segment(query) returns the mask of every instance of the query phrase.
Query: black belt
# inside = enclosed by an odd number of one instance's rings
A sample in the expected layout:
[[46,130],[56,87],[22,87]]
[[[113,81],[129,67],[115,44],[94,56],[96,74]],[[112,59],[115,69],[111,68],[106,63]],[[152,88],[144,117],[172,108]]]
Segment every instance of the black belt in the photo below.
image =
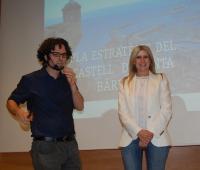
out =
[[40,141],[55,142],[64,142],[71,141],[75,140],[75,136],[74,135],[70,135],[68,136],[60,137],[54,138],[56,137],[51,137],[37,136],[33,137],[33,140],[36,141]]

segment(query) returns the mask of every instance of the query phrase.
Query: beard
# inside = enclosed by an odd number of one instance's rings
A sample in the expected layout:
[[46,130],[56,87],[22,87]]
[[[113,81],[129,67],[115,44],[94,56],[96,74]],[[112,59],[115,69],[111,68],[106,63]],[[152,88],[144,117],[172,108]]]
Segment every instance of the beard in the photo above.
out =
[[53,64],[53,66],[49,63],[48,62],[48,66],[53,69],[59,71],[63,70],[64,68],[64,66],[59,64]]

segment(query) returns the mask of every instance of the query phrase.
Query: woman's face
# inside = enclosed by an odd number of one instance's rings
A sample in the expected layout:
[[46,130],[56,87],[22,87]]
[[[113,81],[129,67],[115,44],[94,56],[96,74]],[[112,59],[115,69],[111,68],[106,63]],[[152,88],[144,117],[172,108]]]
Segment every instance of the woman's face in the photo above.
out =
[[150,60],[149,56],[147,52],[143,50],[141,50],[137,55],[134,63],[136,67],[137,71],[136,75],[137,74],[139,76],[147,76],[149,74]]

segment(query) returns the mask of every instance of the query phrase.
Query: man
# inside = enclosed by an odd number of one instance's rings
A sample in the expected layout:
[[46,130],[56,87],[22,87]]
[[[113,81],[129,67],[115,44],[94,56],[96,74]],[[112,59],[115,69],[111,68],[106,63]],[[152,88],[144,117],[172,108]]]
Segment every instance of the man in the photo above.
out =
[[[16,89],[12,92],[7,102],[7,107],[11,114],[15,116],[19,121],[26,125],[31,125],[31,130],[33,139],[31,151],[32,159],[35,170],[80,170],[81,166],[78,147],[75,137],[74,123],[72,114],[74,108],[80,111],[84,109],[84,100],[76,84],[76,76],[72,69],[66,66],[65,65],[71,60],[72,53],[67,41],[61,38],[47,38],[40,46],[37,52],[37,56],[43,67],[39,70],[23,76],[18,84]],[[27,112],[19,106],[25,102],[27,102]]]

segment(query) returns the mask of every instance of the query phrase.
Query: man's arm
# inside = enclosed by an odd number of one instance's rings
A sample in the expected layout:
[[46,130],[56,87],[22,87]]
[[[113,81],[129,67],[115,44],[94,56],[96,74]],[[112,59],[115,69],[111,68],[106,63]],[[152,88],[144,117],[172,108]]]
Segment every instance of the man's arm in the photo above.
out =
[[10,99],[7,102],[7,108],[10,113],[18,120],[24,124],[29,124],[30,122],[31,120],[32,122],[32,115],[30,115],[30,113],[25,111],[25,110],[18,105],[14,100]]
[[79,91],[75,83],[74,87],[71,87],[72,92],[72,96],[75,109],[81,111],[84,109],[84,99],[80,92]]
[[66,77],[70,85],[70,86],[72,92],[72,96],[75,109],[81,111],[84,109],[84,99],[80,92],[79,92],[78,88],[76,84],[76,75],[72,69],[68,67],[66,67],[63,69],[63,73]]

